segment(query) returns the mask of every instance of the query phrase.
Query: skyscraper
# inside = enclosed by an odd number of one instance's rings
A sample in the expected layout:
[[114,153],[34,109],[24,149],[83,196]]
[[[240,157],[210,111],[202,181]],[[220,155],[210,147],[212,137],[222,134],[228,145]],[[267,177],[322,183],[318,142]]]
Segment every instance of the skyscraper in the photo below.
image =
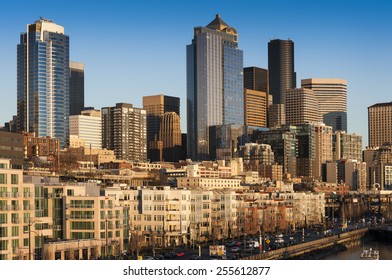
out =
[[271,102],[272,97],[265,92],[261,91],[253,90],[245,88],[244,93],[244,107],[245,125],[248,126],[263,127],[267,127],[267,123],[268,109]]
[[84,108],[84,64],[79,62],[70,62],[70,115],[80,115]]
[[[166,113],[173,112],[180,116],[180,98],[161,94],[159,95],[147,96],[143,96],[143,109],[146,110],[147,118],[147,156],[150,161],[160,161],[161,159],[159,155],[156,150],[162,145],[159,145],[158,141],[161,141],[160,136],[161,121],[164,114]],[[164,147],[166,144],[162,143]]]
[[181,159],[181,136],[180,119],[179,115],[175,112],[168,112],[163,115],[161,119],[160,132],[160,141],[162,141],[162,161],[177,162]]
[[255,67],[248,67],[244,68],[244,88],[247,89],[255,90],[264,92],[268,93],[269,84],[268,77],[268,70],[266,69]]
[[267,127],[268,108],[272,103],[272,96],[268,94],[268,70],[256,67],[245,67],[244,70],[244,120],[246,126]]
[[194,27],[194,37],[191,44],[187,46],[187,110],[188,158],[199,160],[209,159],[209,126],[231,124],[238,125],[244,125],[243,72],[243,51],[238,49],[238,36],[237,31],[222,20],[218,14],[216,18],[205,27]]
[[305,79],[301,80],[301,84],[302,88],[312,89],[318,100],[319,106],[319,111],[324,123],[329,126],[332,126],[334,131],[347,131],[347,81],[342,79],[318,78],[312,78],[310,79]]
[[102,147],[107,149],[114,150],[117,159],[121,159],[133,161],[139,161],[143,162],[147,160],[146,129],[146,111],[138,108],[134,108],[132,104],[124,103],[117,103],[115,107],[105,107],[101,109],[102,119]]
[[286,123],[292,125],[296,125],[303,124],[309,122],[321,122],[321,118],[319,112],[318,101],[313,91],[309,89],[299,88],[294,89],[287,89],[284,96]]
[[284,40],[277,39],[271,40],[268,44],[268,58],[269,92],[273,97],[273,104],[283,103],[283,94],[287,89],[296,88],[296,74],[294,68],[294,42],[291,40]]
[[368,127],[369,147],[379,147],[384,145],[387,143],[392,144],[392,101],[390,102],[382,103],[378,103],[368,107]]
[[322,180],[322,164],[333,160],[332,149],[332,127],[326,125],[322,123],[308,123],[295,126],[297,127],[296,135],[298,142],[297,172],[297,176],[309,177],[318,180]]
[[20,35],[20,42],[17,47],[17,101],[18,131],[34,132],[37,137],[41,137],[48,136],[60,139],[61,147],[63,147],[67,144],[69,136],[69,78],[70,74],[69,65],[69,37],[64,34],[64,28],[46,19],[41,18],[32,24],[27,25],[27,32]]

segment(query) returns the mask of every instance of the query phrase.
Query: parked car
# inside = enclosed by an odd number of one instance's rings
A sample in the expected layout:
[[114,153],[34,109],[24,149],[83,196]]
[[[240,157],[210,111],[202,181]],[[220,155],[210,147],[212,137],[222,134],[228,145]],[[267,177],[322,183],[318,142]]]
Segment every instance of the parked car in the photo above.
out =
[[184,257],[185,253],[186,252],[178,252],[177,255],[177,257]]

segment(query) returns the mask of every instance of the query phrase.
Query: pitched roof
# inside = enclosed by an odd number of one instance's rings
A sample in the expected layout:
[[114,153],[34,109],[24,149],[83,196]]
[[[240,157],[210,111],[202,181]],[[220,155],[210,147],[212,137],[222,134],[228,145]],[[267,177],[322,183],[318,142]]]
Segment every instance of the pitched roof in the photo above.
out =
[[216,14],[216,18],[212,21],[205,27],[218,30],[223,30],[229,27],[230,26],[221,19],[219,14]]

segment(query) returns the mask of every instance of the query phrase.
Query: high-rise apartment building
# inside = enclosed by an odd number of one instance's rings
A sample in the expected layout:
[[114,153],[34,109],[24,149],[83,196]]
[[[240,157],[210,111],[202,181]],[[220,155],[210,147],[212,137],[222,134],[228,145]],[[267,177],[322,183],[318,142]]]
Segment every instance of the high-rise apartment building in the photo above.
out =
[[160,132],[160,136],[159,138],[162,143],[162,160],[170,162],[178,162],[181,158],[181,145],[182,141],[181,137],[180,116],[175,112],[168,112],[163,115],[161,119]]
[[343,182],[347,185],[350,186],[350,190],[357,191],[366,191],[366,163],[355,160],[347,159],[337,160],[337,179],[339,184]]
[[294,68],[294,42],[291,40],[284,40],[277,39],[271,40],[268,44],[268,58],[269,92],[273,97],[274,104],[282,103],[284,102],[283,95],[287,89],[296,88],[296,74]]
[[56,24],[49,20],[41,18],[33,23],[27,25],[27,32],[21,34],[19,43],[17,49],[17,101],[18,131],[34,132],[37,137],[43,137],[47,136],[60,139],[61,146],[64,147],[68,143],[69,131],[69,78],[70,74],[69,65],[69,37],[64,34],[64,28]]
[[369,147],[378,147],[382,146],[387,143],[392,143],[392,101],[390,102],[382,103],[378,103],[368,107],[368,127]]
[[12,169],[11,164],[9,159],[0,159],[0,183],[1,184],[0,193],[0,260],[37,259],[32,257],[34,253],[35,244],[37,243],[35,238],[29,238],[30,232],[30,228],[35,229],[34,225],[37,220],[36,213],[40,210],[37,206],[34,196],[34,185],[23,182],[23,170]]
[[187,108],[188,158],[199,160],[209,159],[209,127],[216,125],[223,125],[227,124],[244,125],[244,113],[243,74],[243,51],[238,48],[238,35],[237,31],[222,20],[218,14],[215,19],[205,27],[198,27],[194,28],[194,37],[191,44],[187,46]]
[[312,122],[321,122],[319,111],[318,101],[313,91],[309,89],[299,88],[294,89],[289,89],[284,93],[286,119],[286,123],[292,125],[297,125]]
[[309,79],[302,79],[301,84],[302,88],[312,89],[317,98],[319,105],[319,111],[324,123],[329,126],[332,126],[334,131],[340,130],[343,131],[347,131],[347,81],[342,79],[322,78],[313,78]]
[[102,149],[102,127],[101,110],[86,110],[82,111],[80,115],[74,115],[70,116],[70,135],[75,136],[82,140],[87,148],[91,147],[95,149]]
[[326,125],[322,123],[307,124],[296,125],[296,135],[298,142],[297,175],[303,177],[312,178],[318,180],[322,180],[322,164],[332,160],[332,127]]
[[161,124],[162,118],[165,113],[173,112],[180,116],[180,98],[161,94],[159,95],[147,96],[143,96],[143,109],[146,110],[147,118],[147,156],[150,161],[158,161],[162,160],[161,155],[163,151],[157,152],[157,149],[161,148],[164,143],[160,143],[161,139],[160,138],[160,134]]
[[147,152],[146,117],[146,112],[144,109],[134,108],[132,104],[124,103],[117,103],[115,107],[105,107],[101,109],[102,119],[102,147],[107,149],[114,150],[117,159],[121,159],[133,161],[140,161],[142,162],[147,160]]
[[356,160],[361,163],[362,159],[362,136],[359,135],[346,133],[345,131],[335,131],[332,136],[333,138],[333,159],[334,161],[342,159],[349,159]]
[[70,90],[69,88],[70,94],[69,101],[70,115],[80,115],[82,110],[84,110],[84,64],[79,62],[70,62]]

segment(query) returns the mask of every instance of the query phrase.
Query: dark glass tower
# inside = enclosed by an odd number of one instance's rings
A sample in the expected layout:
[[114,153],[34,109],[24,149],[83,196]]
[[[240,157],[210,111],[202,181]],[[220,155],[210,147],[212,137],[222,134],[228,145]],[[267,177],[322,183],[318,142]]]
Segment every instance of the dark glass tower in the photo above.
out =
[[70,62],[70,115],[80,115],[84,108],[84,64],[77,62]]
[[20,35],[20,42],[17,47],[17,105],[18,131],[34,132],[37,137],[43,137],[48,136],[60,139],[61,147],[67,146],[69,135],[69,77],[70,73],[69,66],[69,37],[64,34],[64,28],[56,24],[49,20],[41,18],[34,23],[27,26],[27,32]]
[[294,68],[294,42],[290,40],[284,40],[277,39],[271,40],[268,44],[268,60],[269,82],[269,92],[273,97],[273,103],[278,104],[283,103],[283,94],[287,89],[296,88],[296,74]]
[[211,126],[227,124],[244,125],[243,68],[243,51],[238,49],[238,34],[236,30],[228,25],[217,14],[215,19],[205,27],[198,27],[194,28],[194,37],[191,44],[187,46],[187,131],[188,157],[194,160],[209,160],[209,127]]
[[247,67],[245,68],[244,69],[244,88],[247,89],[255,90],[260,91],[267,93],[268,93],[268,70],[266,69],[255,67]]

